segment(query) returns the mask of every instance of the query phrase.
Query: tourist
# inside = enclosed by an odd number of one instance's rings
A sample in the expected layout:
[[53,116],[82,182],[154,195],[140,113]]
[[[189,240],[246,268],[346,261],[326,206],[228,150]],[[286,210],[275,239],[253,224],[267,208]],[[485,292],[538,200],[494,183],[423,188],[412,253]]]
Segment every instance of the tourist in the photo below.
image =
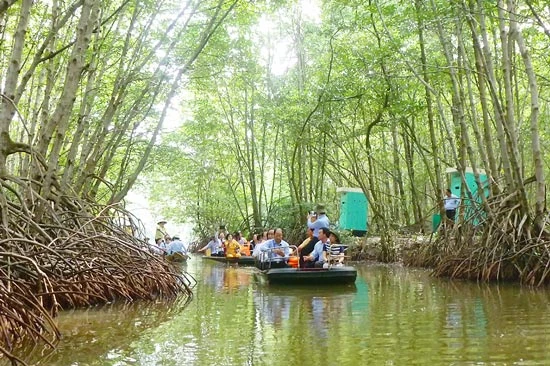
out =
[[225,254],[227,258],[238,258],[241,256],[240,249],[240,244],[235,240],[231,234],[228,234],[227,239],[225,243]]
[[187,249],[184,244],[180,239],[178,235],[174,235],[169,245],[168,244],[167,253],[168,255],[172,255],[175,253],[180,253],[184,255],[187,255]]
[[205,251],[210,248],[210,255],[213,256],[222,256],[224,255],[223,250],[221,244],[219,240],[213,236],[212,236],[207,244],[202,248],[197,251],[201,252]]
[[327,258],[327,250],[330,245],[329,234],[330,236],[330,231],[327,227],[323,227],[319,229],[319,239],[315,245],[313,250],[310,255],[304,257],[306,267],[312,267],[321,268],[325,267],[326,263],[328,267]]
[[300,268],[304,268],[305,266],[304,256],[308,255],[313,251],[315,244],[318,240],[313,240],[314,238],[313,233],[313,229],[308,227],[306,231],[307,236],[305,240],[299,245],[297,249],[299,258],[299,264]]
[[331,231],[329,237],[330,244],[329,248],[327,252],[329,260],[329,264],[334,264],[337,266],[343,266],[345,256],[344,252],[345,252],[345,245],[335,245],[340,243],[340,239],[338,235],[335,231]]
[[261,257],[262,267],[261,269],[277,267],[286,267],[286,262],[290,253],[290,248],[288,243],[283,240],[283,232],[281,228],[276,228],[278,229],[268,231],[268,238],[270,232],[273,232],[273,238],[269,240],[262,244],[262,253]]

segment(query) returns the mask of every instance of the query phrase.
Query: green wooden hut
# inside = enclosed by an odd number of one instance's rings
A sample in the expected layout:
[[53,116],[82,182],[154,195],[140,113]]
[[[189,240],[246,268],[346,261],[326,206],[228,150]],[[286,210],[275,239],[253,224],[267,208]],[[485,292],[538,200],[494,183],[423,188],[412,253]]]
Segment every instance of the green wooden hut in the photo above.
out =
[[474,225],[478,225],[483,218],[478,209],[481,202],[482,201],[481,194],[484,194],[486,198],[489,194],[489,185],[488,178],[485,171],[481,169],[477,169],[482,187],[482,193],[478,188],[472,168],[466,168],[464,174],[466,185],[463,193],[462,190],[462,180],[460,172],[454,168],[448,168],[446,171],[449,177],[450,186],[451,192],[461,198],[461,204],[459,210],[463,210],[465,220],[470,220]]
[[[463,194],[462,189],[462,180],[460,171],[455,168],[447,168],[446,173],[448,176],[449,188],[453,194],[461,198],[461,202],[458,213],[456,217],[460,216],[461,211],[464,212],[464,219],[471,221],[474,225],[478,225],[483,218],[483,215],[479,212],[478,208],[481,201],[481,193],[478,189],[473,170],[474,169],[467,167],[464,172],[466,186]],[[481,169],[477,169],[482,186],[483,193],[486,198],[489,194],[489,185],[488,178],[485,171]],[[441,219],[439,214],[434,214],[432,221],[432,226],[435,233],[440,223]],[[468,189],[471,194],[470,196],[467,191]]]
[[338,227],[341,229],[350,230],[354,236],[363,236],[366,234],[368,225],[368,202],[366,196],[360,188],[339,187],[337,189],[340,199],[340,210],[339,223]]

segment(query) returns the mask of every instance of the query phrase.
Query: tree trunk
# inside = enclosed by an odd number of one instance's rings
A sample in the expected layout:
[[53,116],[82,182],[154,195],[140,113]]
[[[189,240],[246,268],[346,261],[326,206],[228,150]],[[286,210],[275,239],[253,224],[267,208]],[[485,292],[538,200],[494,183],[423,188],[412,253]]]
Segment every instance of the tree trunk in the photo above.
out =
[[[433,153],[433,162],[435,181],[435,186],[433,186],[434,195],[437,199],[437,202],[442,202],[439,199],[440,195],[440,191],[443,186],[441,180],[442,172],[440,162],[439,144],[436,137],[434,116],[432,95],[428,86],[430,83],[429,73],[427,67],[427,60],[425,47],[423,13],[421,0],[415,0],[415,5],[417,25],[417,30],[420,50],[421,54],[422,78],[425,89],[425,97],[427,109],[427,114],[430,137],[431,148]],[[441,210],[443,209],[441,205]]]
[[53,114],[47,123],[47,128],[42,132],[46,132],[41,137],[38,143],[39,151],[45,153],[47,151],[49,142],[53,139],[53,145],[50,152],[48,160],[48,170],[42,186],[43,192],[43,196],[47,198],[51,189],[51,185],[56,178],[58,170],[61,149],[64,143],[77,94],[81,79],[82,71],[85,65],[86,54],[90,43],[92,31],[96,27],[99,11],[99,0],[85,0],[80,16],[76,31],[76,39],[69,60],[66,71],[63,89],[59,101]]
[[13,39],[13,45],[4,85],[2,96],[0,100],[0,177],[8,173],[6,164],[8,155],[12,153],[11,149],[10,126],[13,114],[15,113],[15,107],[14,100],[16,89],[18,79],[22,61],[22,57],[26,34],[29,21],[30,12],[33,0],[22,0],[19,16],[19,21]]
[[[541,221],[545,210],[545,180],[543,159],[541,153],[540,138],[538,126],[539,106],[539,98],[537,82],[531,59],[521,31],[518,27],[515,14],[514,12],[510,12],[510,31],[514,36],[524,63],[527,76],[529,83],[530,100],[531,114],[530,119],[531,141],[531,147],[536,180],[536,192],[535,199],[536,203],[535,210],[535,220]],[[514,9],[509,0],[509,9]]]

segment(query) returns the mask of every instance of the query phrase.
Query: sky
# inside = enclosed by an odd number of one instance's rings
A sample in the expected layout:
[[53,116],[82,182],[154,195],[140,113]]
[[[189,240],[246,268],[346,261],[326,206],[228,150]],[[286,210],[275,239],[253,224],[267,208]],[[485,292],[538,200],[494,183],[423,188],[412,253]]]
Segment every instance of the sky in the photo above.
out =
[[[153,212],[147,196],[143,192],[131,191],[126,198],[126,209],[142,222],[146,231],[145,235],[150,238],[149,242],[153,245],[157,222],[164,218],[154,212]],[[178,235],[183,242],[187,244],[194,240],[192,232],[192,224],[186,223],[171,222],[166,218],[167,223],[165,226],[169,234],[173,236]]]

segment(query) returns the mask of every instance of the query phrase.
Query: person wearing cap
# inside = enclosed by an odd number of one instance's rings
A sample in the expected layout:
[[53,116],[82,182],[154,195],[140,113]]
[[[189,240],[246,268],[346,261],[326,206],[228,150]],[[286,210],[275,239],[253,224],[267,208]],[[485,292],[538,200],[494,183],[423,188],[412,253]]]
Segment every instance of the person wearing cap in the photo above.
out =
[[159,241],[157,240],[159,239],[163,239],[167,236],[170,236],[167,231],[164,225],[168,222],[167,221],[163,219],[159,221],[158,220],[155,236],[155,242]]
[[316,240],[319,234],[319,229],[324,228],[322,227],[328,228],[330,225],[330,220],[326,215],[326,211],[324,205],[318,204],[314,213],[308,215],[307,220],[307,227],[313,229],[313,235]]
[[174,235],[167,249],[167,255],[172,255],[176,253],[179,253],[185,256],[187,256],[187,249],[184,244],[180,239],[178,235]]

